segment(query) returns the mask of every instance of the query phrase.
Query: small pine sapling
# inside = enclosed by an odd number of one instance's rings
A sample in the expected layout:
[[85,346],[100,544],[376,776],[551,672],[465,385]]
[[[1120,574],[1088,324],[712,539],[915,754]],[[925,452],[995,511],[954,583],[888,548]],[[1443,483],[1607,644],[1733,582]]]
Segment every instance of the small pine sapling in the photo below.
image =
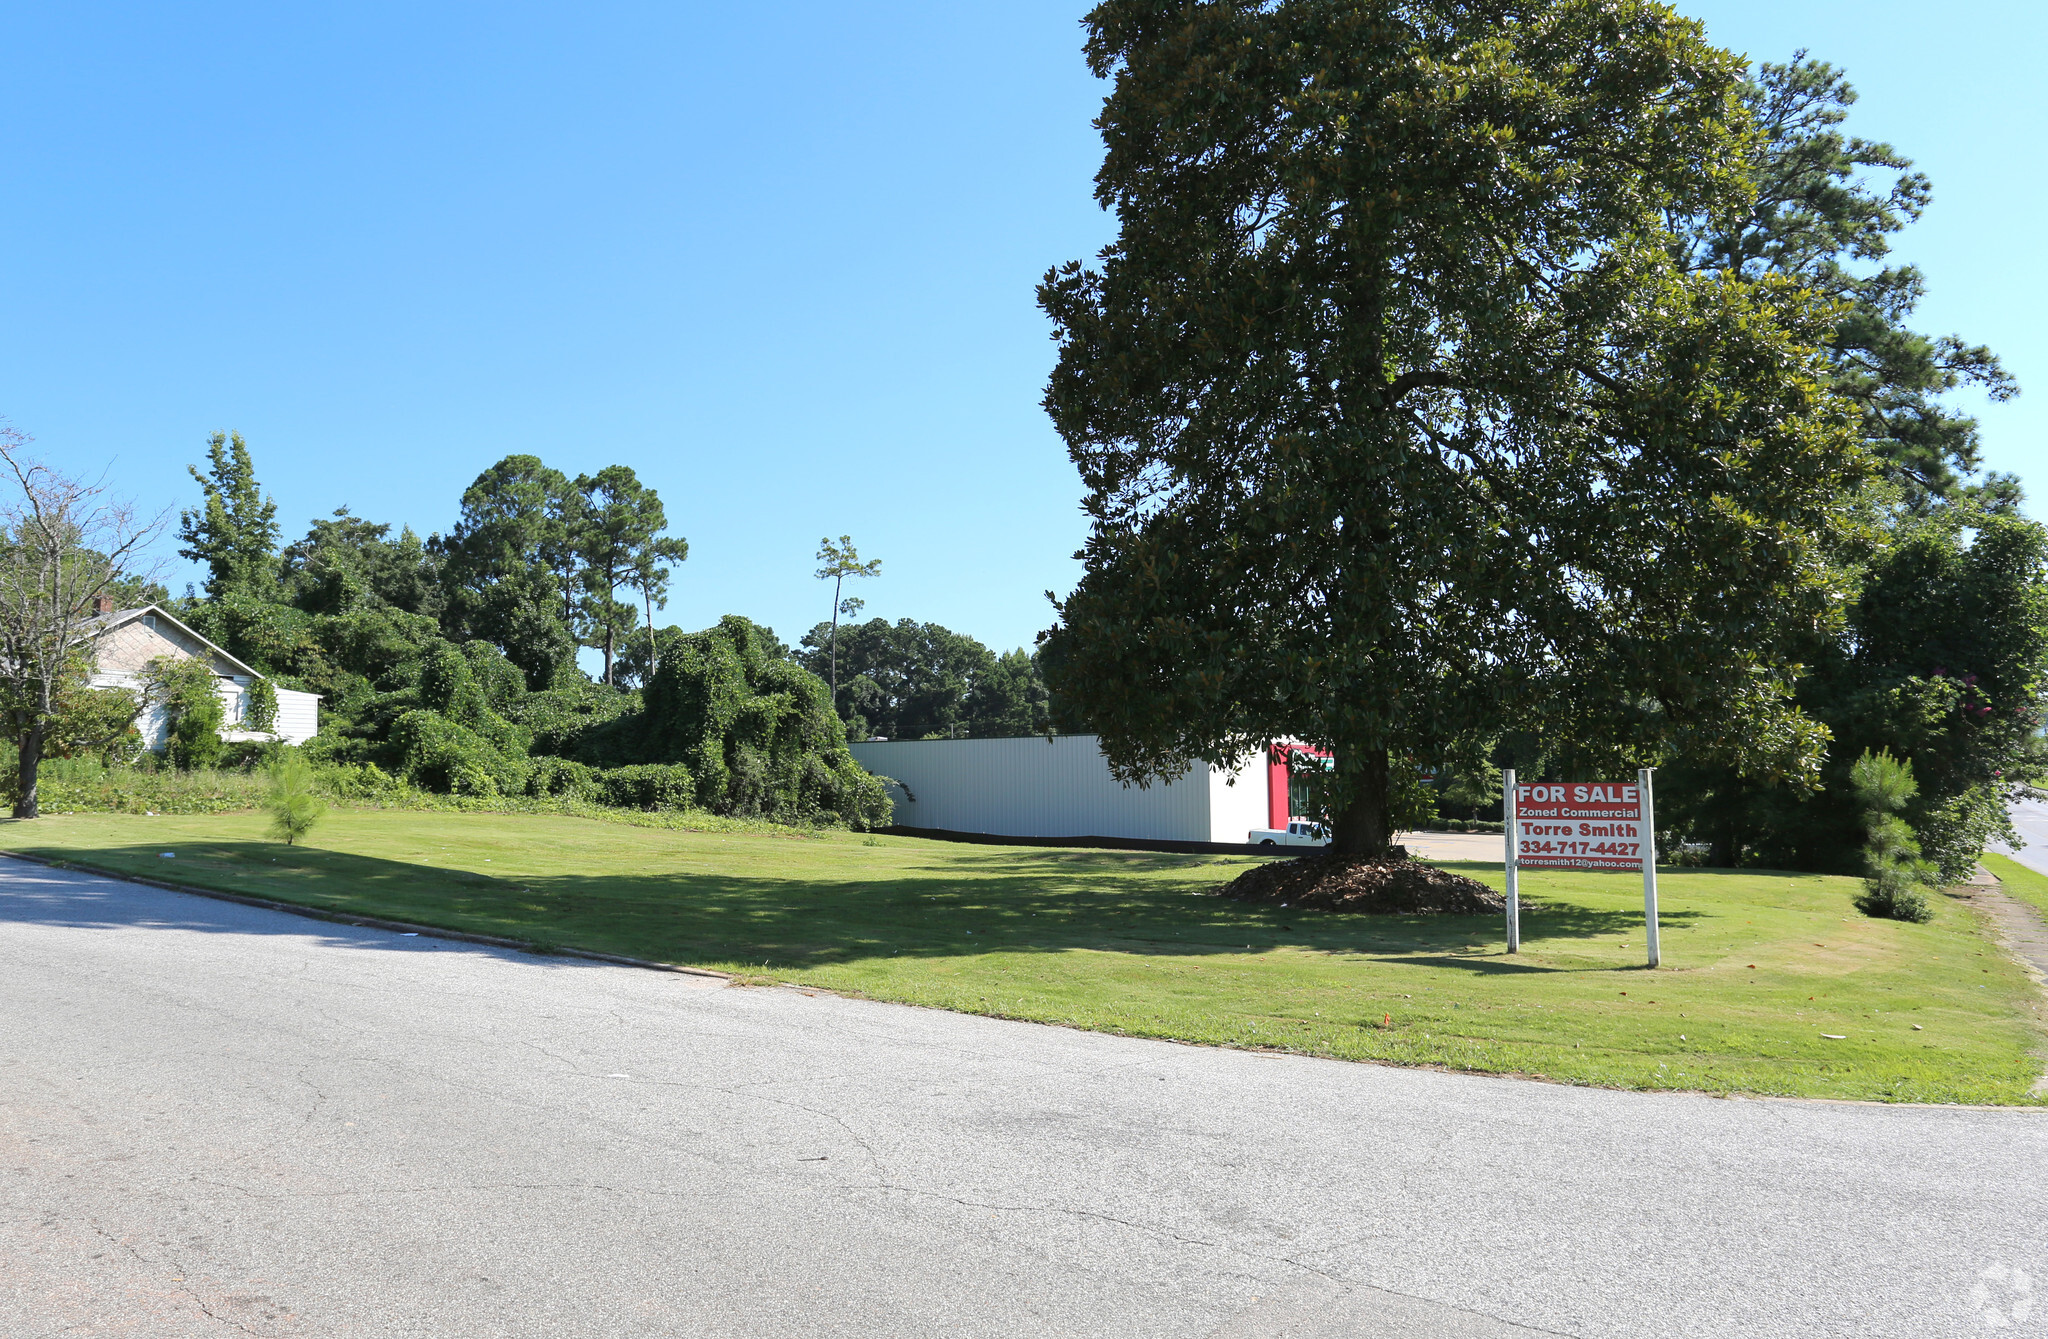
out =
[[1913,922],[1927,922],[1934,914],[1923,889],[1933,870],[1923,858],[1915,833],[1898,814],[1919,792],[1910,761],[1894,758],[1888,750],[1876,753],[1866,750],[1851,769],[1851,782],[1865,824],[1865,892],[1856,903],[1867,915]]
[[262,805],[271,816],[271,833],[293,846],[310,831],[326,811],[326,805],[313,791],[313,768],[297,748],[280,748],[265,766],[269,789]]

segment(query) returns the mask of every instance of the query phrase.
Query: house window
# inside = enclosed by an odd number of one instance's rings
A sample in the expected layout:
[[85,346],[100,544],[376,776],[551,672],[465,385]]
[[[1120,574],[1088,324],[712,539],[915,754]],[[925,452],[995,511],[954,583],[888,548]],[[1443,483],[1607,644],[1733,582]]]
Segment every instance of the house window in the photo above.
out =
[[144,614],[142,621],[146,628],[153,631],[156,629],[156,618],[154,614]]

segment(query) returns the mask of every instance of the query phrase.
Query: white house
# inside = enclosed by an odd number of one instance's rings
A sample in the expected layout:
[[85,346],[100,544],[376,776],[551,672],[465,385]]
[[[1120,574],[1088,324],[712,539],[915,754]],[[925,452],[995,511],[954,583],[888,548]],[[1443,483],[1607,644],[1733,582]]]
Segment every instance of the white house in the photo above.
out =
[[[231,742],[275,739],[295,746],[317,735],[319,695],[273,686],[278,706],[274,728],[266,734],[243,729],[249,686],[265,677],[154,605],[118,611],[104,606],[84,627],[84,639],[91,645],[92,667],[87,684],[94,688],[118,687],[141,693],[143,671],[150,661],[159,658],[205,660],[213,672],[225,716],[220,738]],[[147,749],[162,750],[169,722],[162,704],[154,704],[137,724]]]
[[911,827],[1018,837],[1105,837],[1243,844],[1250,829],[1286,825],[1291,807],[1288,762],[1255,755],[1231,770],[1200,763],[1178,778],[1143,788],[1124,785],[1113,777],[1094,735],[990,739],[852,742],[851,751],[866,770],[899,783],[891,788],[896,824]]

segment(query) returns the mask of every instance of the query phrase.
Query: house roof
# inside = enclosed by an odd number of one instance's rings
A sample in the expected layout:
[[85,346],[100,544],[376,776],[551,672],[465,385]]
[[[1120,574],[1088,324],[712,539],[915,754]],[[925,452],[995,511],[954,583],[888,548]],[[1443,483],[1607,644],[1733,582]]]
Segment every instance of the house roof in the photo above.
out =
[[193,640],[198,642],[235,669],[254,678],[268,678],[259,671],[241,661],[158,606],[151,605],[94,616],[82,625],[82,640],[95,640],[150,613],[169,623]]

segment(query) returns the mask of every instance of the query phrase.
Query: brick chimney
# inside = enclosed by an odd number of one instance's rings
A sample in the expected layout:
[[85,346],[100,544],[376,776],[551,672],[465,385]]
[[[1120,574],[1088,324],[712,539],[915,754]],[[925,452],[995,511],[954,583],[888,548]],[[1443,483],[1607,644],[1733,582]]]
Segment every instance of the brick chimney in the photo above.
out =
[[114,612],[114,602],[110,596],[102,594],[94,597],[94,610],[96,615],[105,615]]

